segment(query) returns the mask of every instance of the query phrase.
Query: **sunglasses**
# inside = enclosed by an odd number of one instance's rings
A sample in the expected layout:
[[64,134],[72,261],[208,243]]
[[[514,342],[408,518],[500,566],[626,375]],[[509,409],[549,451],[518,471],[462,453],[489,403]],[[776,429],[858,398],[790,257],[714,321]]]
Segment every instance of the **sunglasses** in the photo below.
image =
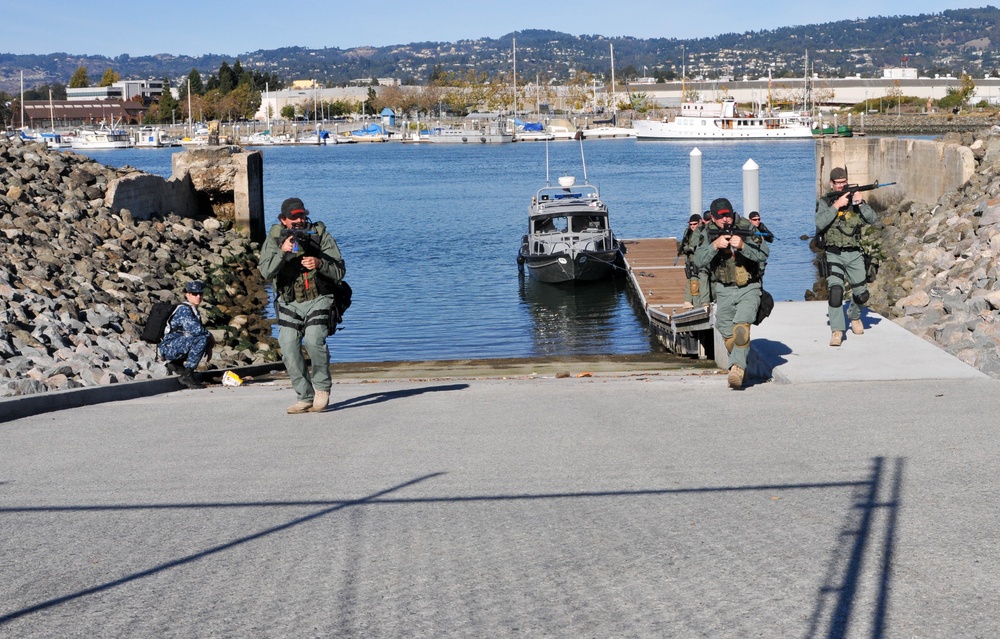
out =
[[195,296],[202,296],[203,294],[204,293],[198,292],[197,293],[188,291],[187,294]]
[[298,213],[290,214],[286,216],[285,215],[286,219],[295,220],[300,220],[306,218],[307,214],[304,212],[300,213]]

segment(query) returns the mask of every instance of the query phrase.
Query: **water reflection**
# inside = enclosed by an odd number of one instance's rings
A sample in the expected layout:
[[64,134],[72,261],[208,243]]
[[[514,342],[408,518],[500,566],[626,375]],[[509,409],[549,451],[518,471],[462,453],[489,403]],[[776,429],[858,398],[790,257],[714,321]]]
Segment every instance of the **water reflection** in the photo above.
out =
[[534,278],[520,274],[518,291],[521,304],[527,310],[532,322],[532,335],[534,355],[543,356],[579,355],[615,352],[615,327],[621,320],[620,316],[630,308],[624,303],[627,289],[624,277],[594,282],[553,284],[540,282]]

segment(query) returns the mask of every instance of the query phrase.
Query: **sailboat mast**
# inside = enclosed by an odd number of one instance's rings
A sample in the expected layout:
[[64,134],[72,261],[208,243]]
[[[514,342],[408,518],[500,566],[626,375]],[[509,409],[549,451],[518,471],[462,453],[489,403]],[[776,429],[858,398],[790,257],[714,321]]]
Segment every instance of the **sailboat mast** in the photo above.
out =
[[536,119],[540,120],[540,93],[539,74],[536,73]]
[[611,94],[609,98],[612,106],[612,111],[616,113],[617,107],[617,103],[615,99],[616,88],[615,87],[615,69],[614,56],[613,43],[609,43],[610,48],[611,66]]
[[55,132],[54,125],[54,111],[52,94],[52,90],[49,88],[49,95],[50,117],[50,124],[51,132],[53,133]]
[[809,109],[808,100],[809,96],[808,85],[808,49],[806,49],[805,54],[804,74],[803,95],[803,111],[808,111]]
[[681,98],[681,103],[683,104],[685,100],[685,96],[686,90],[685,91],[686,69],[686,59],[685,48],[683,44],[681,45],[682,51],[682,75]]
[[512,38],[512,47],[513,69],[512,75],[513,97],[513,115],[516,120],[517,116],[517,95],[516,72],[516,38]]

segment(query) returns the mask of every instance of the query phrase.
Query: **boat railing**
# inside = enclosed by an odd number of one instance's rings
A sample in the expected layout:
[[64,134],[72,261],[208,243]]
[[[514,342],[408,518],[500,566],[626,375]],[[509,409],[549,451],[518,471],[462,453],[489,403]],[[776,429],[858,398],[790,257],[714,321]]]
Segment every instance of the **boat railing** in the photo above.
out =
[[551,201],[570,200],[582,199],[585,200],[595,200],[599,199],[599,189],[595,186],[586,184],[569,187],[553,186],[547,186],[538,190],[534,199],[535,204],[540,204]]

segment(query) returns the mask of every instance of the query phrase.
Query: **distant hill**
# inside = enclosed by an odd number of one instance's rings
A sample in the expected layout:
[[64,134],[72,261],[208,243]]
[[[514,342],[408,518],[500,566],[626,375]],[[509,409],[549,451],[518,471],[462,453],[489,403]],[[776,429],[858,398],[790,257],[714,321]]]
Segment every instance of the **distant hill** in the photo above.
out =
[[93,80],[110,66],[124,78],[170,78],[178,81],[196,67],[207,79],[225,61],[231,63],[238,58],[245,69],[274,73],[285,80],[316,79],[330,87],[360,78],[395,77],[411,84],[425,83],[436,70],[463,72],[471,68],[492,75],[511,70],[512,41],[516,38],[518,75],[525,80],[567,80],[575,70],[610,77],[610,43],[614,44],[616,75],[619,80],[645,75],[669,80],[680,76],[684,54],[688,77],[766,77],[769,67],[775,77],[802,77],[807,50],[810,70],[822,76],[879,76],[883,67],[907,66],[917,68],[922,76],[968,73],[978,77],[1000,73],[1000,9],[991,6],[975,9],[950,10],[939,13],[851,20],[686,40],[571,35],[547,30],[526,30],[500,37],[452,42],[419,42],[383,47],[259,50],[235,56],[215,54],[198,57],[163,55],[134,57],[124,54],[114,58],[56,53],[45,55],[0,54],[0,89],[12,93],[18,90],[21,70],[25,71],[25,87],[54,83],[66,84],[77,66],[85,66]]

